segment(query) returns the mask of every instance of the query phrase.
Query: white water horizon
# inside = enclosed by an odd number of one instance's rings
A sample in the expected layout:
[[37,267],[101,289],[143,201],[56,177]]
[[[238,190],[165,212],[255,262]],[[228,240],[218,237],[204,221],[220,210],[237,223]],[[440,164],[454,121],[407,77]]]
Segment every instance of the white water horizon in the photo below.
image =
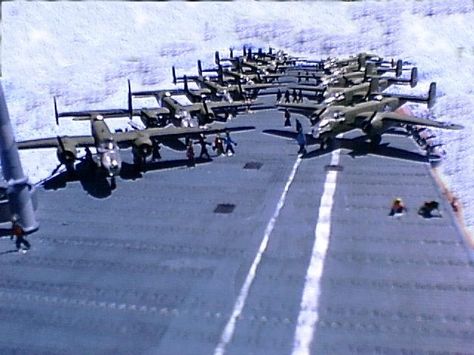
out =
[[[348,56],[363,52],[373,52],[383,57],[407,60],[417,66],[419,71],[419,83],[416,88],[398,87],[392,91],[426,94],[430,81],[437,81],[437,103],[429,112],[424,105],[408,105],[417,115],[430,115],[436,119],[464,125],[463,131],[436,131],[439,141],[444,144],[447,156],[440,169],[444,180],[463,205],[467,228],[474,231],[474,146],[472,142],[474,124],[469,120],[474,107],[474,90],[470,81],[474,76],[474,7],[472,1],[429,1],[353,2],[264,2],[244,1],[215,3],[175,2],[2,2],[2,82],[17,141],[61,135],[90,134],[89,123],[64,120],[57,127],[54,119],[53,96],[57,97],[59,111],[114,108],[125,108],[127,104],[127,79],[131,80],[134,90],[157,88],[172,88],[171,66],[175,65],[179,73],[196,73],[196,60],[201,59],[205,67],[212,66],[215,49],[226,55],[230,46],[240,53],[242,46],[283,49],[293,55],[317,59],[333,56]],[[48,176],[58,164],[55,149],[20,151],[23,167],[32,182],[36,182]],[[127,124],[125,119],[112,124],[112,128]]]

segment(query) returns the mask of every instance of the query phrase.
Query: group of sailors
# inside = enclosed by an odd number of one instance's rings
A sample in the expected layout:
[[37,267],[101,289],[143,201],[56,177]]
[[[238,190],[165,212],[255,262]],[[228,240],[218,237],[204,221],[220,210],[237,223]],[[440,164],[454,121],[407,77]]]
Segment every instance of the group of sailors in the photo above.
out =
[[231,156],[235,154],[234,145],[236,146],[237,144],[230,136],[229,131],[225,131],[225,135],[223,138],[218,132],[216,135],[213,143],[207,142],[204,134],[200,134],[196,142],[190,138],[186,138],[186,154],[188,161],[188,166],[195,166],[195,159],[194,144],[199,144],[201,149],[199,159],[204,159],[211,160],[207,147],[210,145],[217,156],[225,155],[227,156]]
[[[442,215],[439,209],[439,202],[434,200],[429,201],[425,201],[418,210],[417,214],[425,218],[442,217]],[[396,197],[393,201],[390,209],[389,216],[399,217],[405,214],[408,210],[405,205],[403,201],[400,197]],[[454,211],[456,211],[455,207],[456,206],[452,205]]]
[[439,160],[443,159],[446,155],[446,151],[444,149],[442,144],[438,142],[436,136],[432,130],[426,127],[411,126],[407,126],[407,130],[413,137],[415,141],[419,146],[425,150],[432,163],[435,160]]
[[[302,103],[303,101],[303,94],[301,89],[297,90],[293,88],[291,94],[289,89],[288,89],[283,93],[279,88],[276,95],[276,99],[277,103],[281,103],[283,98],[284,99],[283,103],[291,103],[289,102],[296,103]],[[290,101],[290,98],[292,98],[292,101]]]

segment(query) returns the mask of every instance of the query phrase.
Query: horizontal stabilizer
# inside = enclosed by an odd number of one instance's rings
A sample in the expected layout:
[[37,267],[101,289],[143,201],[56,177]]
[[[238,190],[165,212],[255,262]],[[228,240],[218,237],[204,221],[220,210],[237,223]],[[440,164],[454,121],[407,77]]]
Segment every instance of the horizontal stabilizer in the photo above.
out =
[[59,113],[57,117],[73,117],[74,120],[89,120],[99,115],[105,118],[109,118],[128,117],[131,112],[127,109],[107,109],[105,110],[101,110],[79,111],[67,112]]
[[392,97],[397,98],[403,101],[421,103],[426,103],[428,108],[432,108],[434,106],[436,99],[436,84],[437,83],[433,82],[430,85],[428,95],[427,97],[421,97],[412,95],[396,94],[382,94],[383,96],[388,97]]

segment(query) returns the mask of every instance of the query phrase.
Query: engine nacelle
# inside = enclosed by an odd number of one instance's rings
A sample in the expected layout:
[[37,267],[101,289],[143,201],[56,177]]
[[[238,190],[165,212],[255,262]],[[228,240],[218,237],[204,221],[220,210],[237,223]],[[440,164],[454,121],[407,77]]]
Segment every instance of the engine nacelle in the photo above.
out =
[[66,165],[70,165],[74,163],[74,162],[77,158],[77,151],[76,146],[73,142],[69,141],[66,139],[62,139],[59,144],[56,152],[59,162]]
[[134,156],[138,156],[142,158],[145,158],[151,155],[153,150],[153,143],[149,136],[143,134],[136,138],[133,142],[132,150],[134,155]]

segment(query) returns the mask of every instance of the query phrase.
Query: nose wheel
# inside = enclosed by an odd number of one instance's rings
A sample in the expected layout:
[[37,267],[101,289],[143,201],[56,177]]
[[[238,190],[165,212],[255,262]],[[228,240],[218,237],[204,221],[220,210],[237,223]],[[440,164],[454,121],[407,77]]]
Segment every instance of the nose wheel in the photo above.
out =
[[115,190],[117,186],[116,181],[115,175],[114,177],[113,175],[111,178],[110,184],[111,190]]
[[327,138],[322,141],[320,149],[321,148],[323,150],[330,150],[334,148],[334,139],[331,138]]
[[382,137],[379,135],[375,136],[374,136],[370,138],[370,144],[371,148],[375,148],[381,143]]

